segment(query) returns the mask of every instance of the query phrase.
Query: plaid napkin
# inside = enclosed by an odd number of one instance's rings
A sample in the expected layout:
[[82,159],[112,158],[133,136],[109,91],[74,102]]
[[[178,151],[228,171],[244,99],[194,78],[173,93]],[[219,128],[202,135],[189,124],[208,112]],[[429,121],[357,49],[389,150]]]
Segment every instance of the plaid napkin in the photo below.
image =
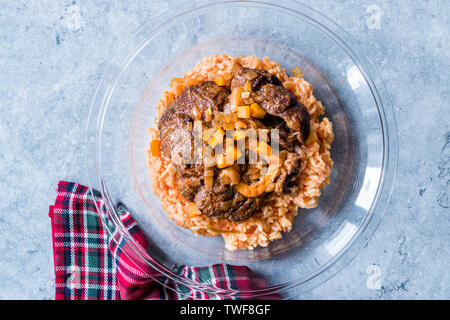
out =
[[[55,300],[79,300],[98,299],[102,300],[151,299],[240,299],[243,297],[219,295],[196,290],[175,282],[150,267],[140,259],[133,259],[136,252],[129,247],[129,243],[107,218],[104,202],[99,192],[75,183],[59,181],[55,204],[50,206],[49,215],[51,219],[55,272]],[[237,290],[247,289],[254,290],[264,290],[267,281],[255,275],[247,266],[234,266],[226,264],[218,264],[206,267],[189,267],[177,264],[171,271],[201,284],[212,285],[220,289]],[[146,239],[127,209],[120,203],[117,208],[123,224],[136,242],[146,249],[147,259],[152,260]],[[264,295],[264,299],[280,299],[279,294]]]

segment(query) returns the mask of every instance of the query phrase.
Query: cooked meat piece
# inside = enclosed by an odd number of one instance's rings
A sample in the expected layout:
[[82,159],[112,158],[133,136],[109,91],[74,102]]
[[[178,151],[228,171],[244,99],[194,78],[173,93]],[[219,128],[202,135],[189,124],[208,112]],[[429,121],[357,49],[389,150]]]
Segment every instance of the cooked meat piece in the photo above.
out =
[[275,185],[274,191],[277,193],[283,193],[285,189],[285,184],[287,175],[286,171],[282,170],[278,176],[274,181]]
[[298,141],[297,137],[300,133],[291,129],[287,127],[286,122],[282,118],[268,114],[261,120],[265,128],[276,129],[278,130],[278,139],[280,150],[286,150],[290,152],[295,152],[295,146],[298,145]]
[[247,198],[236,192],[233,201],[232,206],[232,210],[229,210],[228,215],[226,216],[229,220],[238,222],[246,220],[252,216],[261,206],[264,195],[259,197],[251,198]]
[[173,164],[178,186],[180,191],[185,198],[191,201],[193,200],[198,189],[203,183],[203,165],[198,165],[190,164],[193,148],[193,136],[187,127],[188,123],[192,121],[189,117],[183,114],[173,112],[173,109],[168,109],[162,116],[158,124],[160,132],[161,148],[163,155],[172,159]]
[[294,153],[289,153],[284,163],[283,162],[283,167],[280,174],[277,178],[275,182],[275,187],[274,191],[278,193],[294,193],[298,191],[298,187],[296,183],[300,173],[301,163],[301,157]]
[[251,85],[251,89],[255,91],[259,89],[263,85],[268,83],[273,85],[282,86],[281,81],[275,76],[266,71],[257,69],[253,69],[241,67],[234,75],[230,85],[230,91],[237,87],[245,87],[248,81]]
[[205,215],[209,217],[222,217],[228,219],[228,220],[237,222],[246,220],[256,212],[261,206],[263,196],[252,198],[247,198],[238,193],[234,192],[233,188],[223,185],[219,182],[215,182],[213,188],[208,188],[205,186],[201,187],[195,198],[197,208]]
[[185,164],[179,165],[174,165],[174,169],[177,180],[177,185],[180,192],[188,201],[194,201],[194,200],[199,188],[203,185],[204,173],[204,169],[203,165]]
[[184,90],[162,115],[158,123],[158,127],[160,132],[161,148],[163,155],[170,158],[174,164],[177,181],[180,191],[187,200],[193,201],[198,190],[203,184],[203,166],[190,164],[192,160],[194,143],[193,133],[188,130],[189,123],[203,116],[204,112],[210,107],[212,115],[222,108],[225,101],[229,93],[226,88],[220,87],[211,81],[205,81],[197,85],[191,86]]
[[188,178],[181,178],[177,179],[177,185],[180,192],[188,201],[194,201],[199,188],[203,185],[203,179],[199,177],[190,177]]
[[286,169],[287,175],[285,186],[285,190],[288,192],[292,192],[294,188],[297,188],[296,182],[299,176],[301,167],[301,157],[299,156],[295,153],[289,153],[283,165],[284,168]]
[[265,99],[260,103],[266,111],[272,115],[279,116],[292,107],[298,103],[296,96],[293,93],[281,86],[277,86],[270,84],[266,84],[260,88],[257,93]]
[[173,149],[177,149],[177,156],[190,155],[192,144],[180,143],[181,140],[185,141],[193,138],[188,130],[189,122],[193,122],[189,116],[179,113],[178,114],[174,108],[168,108],[161,117],[158,123],[158,128],[160,132],[161,148],[163,155],[171,159]]
[[300,142],[305,142],[309,135],[310,123],[310,117],[306,108],[300,104],[298,100],[293,93],[281,86],[277,86],[270,84],[266,84],[261,87],[261,89],[256,93],[264,98],[261,103],[261,106],[270,114],[282,118],[286,121],[287,127],[295,131],[300,132],[298,138]]
[[298,137],[300,142],[304,142],[308,139],[310,131],[310,116],[306,108],[303,105],[299,104],[288,110],[282,114],[283,119],[285,120],[288,127],[293,130],[300,133]]
[[206,186],[202,186],[199,190],[195,197],[195,202],[198,209],[205,215],[209,217],[223,216],[230,210],[234,194],[233,189],[228,186],[221,184],[218,180],[220,179],[215,179],[214,183],[213,188],[209,188]]
[[229,94],[229,92],[227,88],[219,86],[213,81],[205,81],[195,85],[191,86],[184,90],[179,96],[170,106],[175,109],[177,113],[182,113],[187,115],[194,120],[207,120],[205,110],[211,109],[211,114],[217,114],[217,112],[223,110],[223,106]]

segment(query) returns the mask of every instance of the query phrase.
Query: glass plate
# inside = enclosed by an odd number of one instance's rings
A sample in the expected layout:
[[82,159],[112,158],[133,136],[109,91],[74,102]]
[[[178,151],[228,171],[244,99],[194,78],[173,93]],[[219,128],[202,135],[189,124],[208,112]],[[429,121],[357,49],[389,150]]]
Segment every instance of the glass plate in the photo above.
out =
[[[367,57],[362,54],[355,41],[332,21],[312,9],[294,1],[279,1],[275,4],[264,1],[236,1],[216,2],[206,1],[195,7],[188,3],[173,8],[167,13],[142,26],[132,38],[124,41],[102,78],[92,103],[87,130],[88,155],[87,170],[91,188],[101,191],[110,218],[121,231],[134,251],[133,257],[151,266],[181,284],[211,293],[254,298],[279,291],[286,298],[305,292],[332,276],[364,246],[380,222],[389,199],[395,177],[397,162],[397,129],[389,94],[380,76]],[[211,238],[199,236],[175,225],[162,210],[159,200],[153,193],[147,167],[146,150],[150,141],[148,128],[154,126],[157,103],[173,77],[182,77],[184,73],[205,57],[221,53],[235,55],[269,57],[287,70],[299,65],[306,80],[314,86],[314,96],[325,105],[325,116],[332,121],[335,137],[331,151],[334,164],[330,184],[325,188],[316,209],[300,209],[292,230],[265,248],[259,247],[253,250],[226,251],[222,237]],[[175,264],[204,266],[215,263],[245,264],[268,280],[270,287],[260,292],[228,291],[193,282],[171,272]],[[115,206],[119,201],[126,205],[148,237],[151,244],[151,257],[132,239],[118,218]]]

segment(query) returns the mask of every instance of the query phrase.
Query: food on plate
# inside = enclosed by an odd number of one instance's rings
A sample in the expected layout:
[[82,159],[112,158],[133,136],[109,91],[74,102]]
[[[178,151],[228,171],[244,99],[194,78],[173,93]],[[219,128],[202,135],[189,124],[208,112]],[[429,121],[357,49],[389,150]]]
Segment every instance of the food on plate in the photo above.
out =
[[313,95],[313,88],[302,76],[301,70],[297,67],[292,70],[294,76],[289,76],[276,62],[251,56],[247,57],[235,57],[223,54],[209,57],[198,63],[193,70],[187,71],[182,78],[175,78],[159,102],[156,126],[149,129],[151,136],[148,153],[150,174],[153,188],[169,218],[179,225],[201,235],[210,236],[222,235],[227,250],[252,249],[258,246],[267,246],[269,242],[281,238],[283,232],[291,231],[293,221],[298,212],[298,208],[311,208],[316,206],[323,187],[328,183],[333,164],[329,150],[333,139],[332,123],[323,115],[324,107]]

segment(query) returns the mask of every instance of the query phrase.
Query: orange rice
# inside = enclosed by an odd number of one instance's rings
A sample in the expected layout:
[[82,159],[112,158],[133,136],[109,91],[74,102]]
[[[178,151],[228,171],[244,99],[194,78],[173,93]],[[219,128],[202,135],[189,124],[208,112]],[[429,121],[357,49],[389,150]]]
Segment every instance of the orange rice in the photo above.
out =
[[[241,66],[265,70],[278,77],[286,88],[296,95],[300,102],[307,108],[311,118],[311,132],[316,138],[301,147],[302,167],[298,184],[300,191],[296,196],[271,197],[257,213],[244,222],[234,222],[221,218],[208,218],[200,214],[193,208],[193,204],[187,201],[179,192],[176,185],[175,175],[170,160],[162,156],[154,156],[148,151],[148,164],[154,193],[160,198],[162,206],[168,215],[177,225],[189,229],[197,235],[212,236],[221,235],[225,241],[225,246],[227,250],[246,249],[252,249],[258,246],[266,247],[270,241],[282,238],[282,232],[289,232],[292,228],[293,221],[298,212],[298,208],[312,208],[317,206],[321,190],[329,180],[333,164],[329,150],[334,137],[331,123],[326,117],[322,118],[324,107],[313,95],[313,87],[301,77],[290,77],[278,63],[271,61],[266,57],[262,59],[254,56],[236,57],[224,54],[219,54],[206,58],[197,64],[194,69],[186,72],[183,78],[173,78],[170,89],[164,92],[157,107],[158,111],[157,121],[167,107],[186,88],[206,80],[213,80],[220,76],[225,76],[228,86],[230,80],[228,75],[234,70]],[[150,128],[151,140],[158,139],[159,131],[155,128]]]

